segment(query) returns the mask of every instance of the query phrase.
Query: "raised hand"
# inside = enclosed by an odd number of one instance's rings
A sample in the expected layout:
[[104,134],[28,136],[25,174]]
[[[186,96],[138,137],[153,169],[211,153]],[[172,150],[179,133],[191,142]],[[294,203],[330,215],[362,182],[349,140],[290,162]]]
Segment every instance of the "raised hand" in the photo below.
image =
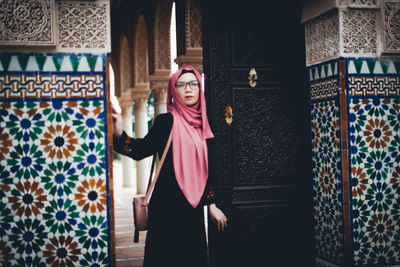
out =
[[113,134],[117,136],[119,136],[121,135],[123,130],[122,129],[122,118],[121,114],[120,114],[116,111],[114,107],[112,107],[112,118],[113,124],[112,122],[113,130]]

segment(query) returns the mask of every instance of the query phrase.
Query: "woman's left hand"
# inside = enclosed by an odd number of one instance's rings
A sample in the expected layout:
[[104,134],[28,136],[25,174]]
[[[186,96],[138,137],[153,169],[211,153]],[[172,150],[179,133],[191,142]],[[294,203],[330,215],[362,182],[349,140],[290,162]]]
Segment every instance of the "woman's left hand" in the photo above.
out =
[[211,218],[213,222],[217,225],[218,231],[224,231],[224,230],[227,226],[227,218],[223,212],[222,212],[214,203],[209,205],[209,213]]

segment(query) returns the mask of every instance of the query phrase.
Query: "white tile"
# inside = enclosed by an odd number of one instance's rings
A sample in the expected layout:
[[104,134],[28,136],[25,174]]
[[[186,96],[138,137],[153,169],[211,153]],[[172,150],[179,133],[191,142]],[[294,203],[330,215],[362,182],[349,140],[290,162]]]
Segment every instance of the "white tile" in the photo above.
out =
[[367,60],[363,60],[360,72],[360,74],[370,74],[370,73],[367,62],[365,61]]
[[27,63],[26,70],[27,71],[39,71],[39,67],[36,61],[36,57],[34,56],[30,56]]
[[94,71],[99,72],[103,71],[103,57],[99,56],[97,60],[96,65],[94,69]]
[[353,60],[350,60],[348,66],[348,73],[351,74],[357,74],[357,73],[354,62]]
[[10,62],[9,66],[8,71],[20,71],[22,70],[20,66],[18,61],[17,56],[12,56]]
[[332,66],[330,62],[329,64],[326,65],[328,65],[327,76],[328,77],[333,75],[332,70]]
[[315,75],[314,79],[316,80],[320,78],[319,75],[318,67],[315,67],[314,70]]
[[325,68],[323,64],[321,67],[321,78],[326,78]]
[[69,56],[65,56],[61,65],[60,70],[61,71],[73,71],[73,69],[72,65],[70,61],[70,57]]
[[49,71],[51,72],[56,71],[56,68],[54,64],[53,60],[51,56],[47,56],[43,67],[43,71]]
[[383,74],[383,69],[382,71],[381,63],[380,61],[376,61],[375,64],[373,71],[374,74]]
[[393,60],[390,60],[387,72],[389,74],[397,74],[396,68],[394,64]]
[[90,68],[87,61],[86,57],[81,57],[80,60],[77,71],[83,71],[87,72],[90,71]]

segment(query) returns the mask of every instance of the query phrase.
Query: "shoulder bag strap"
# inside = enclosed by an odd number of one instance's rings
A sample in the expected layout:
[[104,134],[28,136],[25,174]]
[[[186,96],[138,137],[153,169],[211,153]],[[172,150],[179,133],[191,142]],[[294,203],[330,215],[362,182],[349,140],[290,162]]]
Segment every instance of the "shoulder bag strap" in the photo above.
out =
[[165,159],[167,153],[171,144],[172,138],[172,133],[173,129],[171,127],[171,131],[165,148],[161,159],[157,167],[156,171],[155,176],[148,189],[145,196],[145,200],[144,203],[148,204],[154,187],[159,175],[160,171]]

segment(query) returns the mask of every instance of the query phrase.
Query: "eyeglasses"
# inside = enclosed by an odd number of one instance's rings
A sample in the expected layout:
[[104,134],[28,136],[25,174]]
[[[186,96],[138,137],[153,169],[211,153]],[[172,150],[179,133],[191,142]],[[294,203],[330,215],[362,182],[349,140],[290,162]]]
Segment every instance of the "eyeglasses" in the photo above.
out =
[[186,86],[189,85],[189,87],[193,90],[195,90],[199,88],[200,82],[196,81],[192,81],[188,82],[178,82],[176,83],[176,87],[179,89],[186,89]]

